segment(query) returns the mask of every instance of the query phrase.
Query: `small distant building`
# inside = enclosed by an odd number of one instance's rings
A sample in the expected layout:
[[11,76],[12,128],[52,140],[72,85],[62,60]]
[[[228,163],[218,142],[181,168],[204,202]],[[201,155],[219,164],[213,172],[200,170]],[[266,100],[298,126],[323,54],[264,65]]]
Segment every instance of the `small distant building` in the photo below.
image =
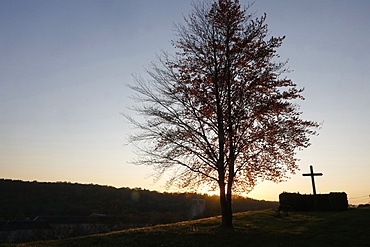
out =
[[127,226],[117,217],[98,214],[93,214],[89,216],[37,216],[34,220],[16,221],[0,221],[0,242],[23,242],[39,240],[54,239],[87,235],[112,231],[127,228]]
[[0,243],[11,243],[29,241],[39,240],[41,236],[43,236],[52,229],[47,223],[27,220],[15,220],[13,221],[9,220],[7,221],[0,221]]
[[203,215],[205,210],[205,199],[203,198],[193,198],[192,202],[191,213],[191,219],[197,218]]

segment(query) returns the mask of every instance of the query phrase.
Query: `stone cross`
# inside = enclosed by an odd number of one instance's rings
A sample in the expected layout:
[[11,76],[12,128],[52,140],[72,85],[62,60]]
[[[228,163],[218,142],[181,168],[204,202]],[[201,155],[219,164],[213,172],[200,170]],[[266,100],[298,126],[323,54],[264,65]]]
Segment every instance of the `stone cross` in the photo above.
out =
[[314,176],[321,176],[324,174],[320,173],[314,173],[313,171],[313,167],[314,166],[310,165],[310,173],[301,174],[304,176],[311,176],[312,185],[313,189],[313,194],[316,195],[316,190]]

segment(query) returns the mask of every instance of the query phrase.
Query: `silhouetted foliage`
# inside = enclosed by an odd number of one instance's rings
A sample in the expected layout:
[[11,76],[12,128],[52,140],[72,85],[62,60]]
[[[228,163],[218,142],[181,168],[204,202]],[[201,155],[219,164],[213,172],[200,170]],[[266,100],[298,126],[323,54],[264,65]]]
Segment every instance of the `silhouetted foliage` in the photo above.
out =
[[346,210],[348,207],[347,193],[343,192],[332,192],[328,194],[323,194],[311,195],[313,194],[305,195],[307,194],[290,193],[284,192],[279,195],[279,201],[281,205],[290,205],[291,210],[300,211],[312,211],[316,210],[323,211],[337,211]]
[[164,53],[148,72],[151,78],[147,81],[136,77],[136,84],[131,87],[137,94],[136,99],[142,102],[142,106],[133,109],[146,118],[141,122],[127,118],[142,131],[131,138],[141,152],[137,163],[153,166],[158,173],[159,178],[166,172],[173,172],[169,184],[176,184],[182,187],[196,187],[203,184],[219,190],[223,226],[232,227],[232,192],[249,192],[260,178],[279,182],[286,178],[286,174],[297,170],[295,155],[297,149],[309,147],[309,136],[316,134],[315,129],[319,125],[315,122],[302,120],[296,100],[303,99],[302,93],[303,89],[297,89],[295,83],[282,75],[287,72],[286,62],[279,62],[276,51],[282,44],[284,37],[269,37],[266,15],[256,18],[241,7],[238,0],[217,0],[210,5],[208,1],[195,4],[193,11],[185,20],[185,25],[177,25],[177,40],[172,42],[177,51],[175,56]]

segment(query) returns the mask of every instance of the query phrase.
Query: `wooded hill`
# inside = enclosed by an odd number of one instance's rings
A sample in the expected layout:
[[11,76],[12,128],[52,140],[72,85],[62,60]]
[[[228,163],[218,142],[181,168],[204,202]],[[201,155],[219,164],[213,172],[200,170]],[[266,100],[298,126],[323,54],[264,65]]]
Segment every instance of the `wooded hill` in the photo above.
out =
[[[133,189],[127,188],[116,188],[109,186],[105,186],[90,184],[82,184],[62,182],[51,183],[39,182],[29,182],[14,180],[0,179],[0,220],[17,220],[32,219],[39,215],[58,216],[88,216],[92,214],[101,214],[126,218],[128,222],[137,223],[154,224],[176,222],[189,219],[193,200],[195,198],[201,198],[205,199],[205,209],[204,214],[200,217],[208,217],[220,214],[220,209],[218,196],[202,195],[191,193],[161,193],[138,188]],[[278,202],[260,201],[242,197],[235,197],[233,201],[234,212],[242,212],[244,211],[277,208]]]

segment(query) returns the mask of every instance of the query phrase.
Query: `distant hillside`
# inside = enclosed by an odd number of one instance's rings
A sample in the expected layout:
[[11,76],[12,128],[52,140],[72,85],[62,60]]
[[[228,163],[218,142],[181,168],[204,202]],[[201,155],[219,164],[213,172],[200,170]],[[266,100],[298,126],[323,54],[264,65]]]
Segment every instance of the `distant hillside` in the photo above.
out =
[[[0,220],[32,219],[39,215],[60,216],[87,216],[93,214],[102,214],[125,217],[130,221],[134,223],[140,223],[153,224],[175,222],[189,219],[193,198],[197,197],[201,197],[205,199],[205,210],[202,217],[214,216],[220,214],[220,208],[217,196],[200,195],[188,193],[162,193],[140,189],[120,188],[118,189],[113,187],[89,184],[82,184],[62,182],[53,183],[37,182],[27,182],[15,180],[0,179]],[[236,197],[233,202],[235,212],[239,212],[251,210],[268,209],[275,208],[278,202],[259,201],[241,197]]]

